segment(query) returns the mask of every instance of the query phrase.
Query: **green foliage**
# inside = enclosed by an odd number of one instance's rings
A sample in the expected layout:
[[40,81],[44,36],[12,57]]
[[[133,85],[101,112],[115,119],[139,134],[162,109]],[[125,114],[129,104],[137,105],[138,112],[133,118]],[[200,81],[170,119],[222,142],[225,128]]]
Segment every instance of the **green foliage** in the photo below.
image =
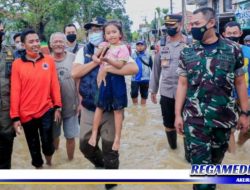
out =
[[168,14],[169,13],[169,9],[165,8],[162,8],[162,9],[159,7],[158,7],[154,10],[156,11],[156,15],[155,19],[152,20],[150,24],[151,26],[151,28],[158,29],[164,24],[164,16]]
[[53,32],[59,31],[63,31],[63,26],[69,23],[78,22],[82,28],[86,22],[90,21],[95,17],[100,16],[109,19],[118,19],[122,21],[125,29],[125,33],[129,39],[131,38],[130,31],[131,22],[124,8],[125,0],[75,0],[73,1],[65,0],[5,0],[0,0],[0,19],[2,18],[11,25],[11,29],[15,31],[20,31],[24,28],[31,27],[38,31],[41,34],[46,34],[47,37]]
[[132,41],[136,41],[139,40],[140,34],[137,32],[135,30],[132,34]]

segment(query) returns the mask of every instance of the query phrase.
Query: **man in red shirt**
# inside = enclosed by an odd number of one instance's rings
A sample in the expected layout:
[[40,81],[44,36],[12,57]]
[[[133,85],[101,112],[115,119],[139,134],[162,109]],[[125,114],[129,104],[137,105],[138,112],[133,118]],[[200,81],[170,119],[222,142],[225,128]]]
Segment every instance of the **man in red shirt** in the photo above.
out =
[[15,60],[12,66],[11,85],[11,106],[10,115],[14,123],[14,127],[17,134],[20,134],[20,130],[23,128],[32,159],[32,165],[38,168],[42,168],[43,162],[40,146],[40,138],[42,145],[42,150],[45,156],[47,165],[51,165],[51,161],[54,150],[52,132],[53,121],[59,121],[61,116],[60,109],[62,105],[61,102],[60,88],[57,75],[55,64],[52,57],[41,53],[40,41],[37,33],[33,30],[29,29],[24,31],[21,35],[21,41],[25,48],[25,52],[20,59]]

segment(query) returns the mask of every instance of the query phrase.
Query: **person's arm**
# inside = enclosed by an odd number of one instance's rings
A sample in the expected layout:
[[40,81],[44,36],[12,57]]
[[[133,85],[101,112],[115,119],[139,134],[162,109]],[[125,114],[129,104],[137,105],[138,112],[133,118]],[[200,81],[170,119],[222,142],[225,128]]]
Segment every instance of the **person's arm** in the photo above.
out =
[[161,71],[161,66],[160,55],[159,53],[155,55],[154,63],[153,65],[152,72],[150,77],[149,86],[149,90],[151,93],[151,101],[156,104],[157,102],[157,98],[156,98],[159,86],[159,83]]
[[16,134],[20,134],[21,132],[22,127],[21,125],[19,111],[20,102],[21,86],[21,81],[20,76],[18,70],[18,65],[19,65],[18,61],[14,61],[12,65],[11,77],[11,81],[10,98],[10,104],[11,102],[10,109],[10,116],[13,121],[13,126],[16,133]]
[[188,84],[187,77],[181,76],[179,76],[178,84],[176,93],[175,110],[175,126],[178,134],[183,134],[183,127],[182,110],[185,100],[188,86]]
[[102,53],[103,49],[104,48],[98,48],[97,50],[92,57],[92,60],[97,63],[100,64],[101,64],[101,60],[100,57]]
[[53,59],[49,60],[51,61],[51,67],[52,71],[51,69],[52,74],[51,79],[50,91],[52,102],[53,100],[54,107],[62,107],[61,94],[60,90],[60,86],[59,82],[56,68],[55,63]]
[[10,98],[10,104],[11,102],[10,109],[10,116],[13,121],[15,121],[20,120],[20,116],[19,111],[20,104],[21,88],[22,88],[21,81],[19,73],[19,67],[20,63],[18,61],[14,61],[12,65],[11,78],[10,83],[11,81]]
[[104,57],[100,59],[102,63],[103,62],[106,62],[114,67],[118,69],[120,69],[125,65],[125,61],[115,60]]
[[[248,103],[247,90],[245,78],[245,74],[244,63],[242,53],[240,46],[235,46],[234,52],[235,54],[236,62],[234,70],[235,77],[234,84],[235,82],[235,87],[237,91],[240,103],[241,112],[242,111],[246,113],[248,112]],[[249,126],[249,122],[247,114],[244,114],[240,113],[240,115],[237,126],[237,129],[240,129],[243,133],[248,131]]]
[[128,62],[130,55],[128,49],[126,45],[124,45],[117,47],[118,49],[118,54],[116,55],[116,59],[112,59],[108,58],[105,57],[101,58],[101,61],[107,62],[109,64],[118,69],[120,69]]
[[58,122],[59,123],[61,119],[61,112],[62,104],[61,97],[60,86],[56,69],[55,63],[53,59],[51,59],[51,77],[50,92],[51,98],[53,102],[53,105],[55,109],[54,117],[54,121]]
[[80,83],[80,79],[79,79],[75,80],[75,82],[77,91],[78,101],[79,101],[77,107],[77,115],[79,115],[81,111],[81,107],[82,97],[79,92]]
[[73,79],[79,79],[84,76],[99,65],[99,64],[93,61],[89,62],[91,63],[84,64],[83,58],[84,54],[83,49],[82,47],[77,53],[76,56],[75,61],[74,61],[71,73]]
[[78,64],[78,63],[73,65],[72,71],[71,74],[73,79],[78,79],[84,76],[94,69],[95,67],[99,66],[99,64],[93,61],[89,62],[91,63],[85,64]]
[[[247,89],[246,85],[245,76],[243,75],[239,76],[238,75],[235,79],[235,85],[239,99],[240,104],[240,108],[242,112],[248,113],[248,103]],[[247,132],[247,131],[249,127],[249,121],[247,115],[241,114],[240,115],[239,121],[237,127],[237,128],[242,130],[243,132]]]
[[139,69],[136,63],[135,62],[132,58],[130,58],[127,64],[126,64],[120,69],[118,69],[110,65],[108,65],[104,66],[104,70],[107,72],[119,75],[133,75],[137,74],[137,73]]

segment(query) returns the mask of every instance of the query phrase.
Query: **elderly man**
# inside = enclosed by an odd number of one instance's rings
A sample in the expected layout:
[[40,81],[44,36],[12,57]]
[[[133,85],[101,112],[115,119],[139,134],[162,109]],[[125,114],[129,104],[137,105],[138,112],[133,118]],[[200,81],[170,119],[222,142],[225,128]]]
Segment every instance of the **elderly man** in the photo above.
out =
[[[59,79],[61,95],[62,99],[62,121],[63,125],[64,135],[66,139],[66,148],[69,160],[72,160],[74,156],[75,144],[75,137],[79,136],[78,112],[79,99],[78,98],[77,85],[73,78],[71,77],[71,73],[73,62],[75,58],[75,54],[65,51],[66,45],[66,37],[62,32],[58,32],[52,34],[50,38],[50,43],[53,53],[51,54],[54,59],[56,64],[57,74]],[[59,125],[54,125],[54,143],[56,150],[59,145],[59,139],[61,128],[60,129],[60,122]]]

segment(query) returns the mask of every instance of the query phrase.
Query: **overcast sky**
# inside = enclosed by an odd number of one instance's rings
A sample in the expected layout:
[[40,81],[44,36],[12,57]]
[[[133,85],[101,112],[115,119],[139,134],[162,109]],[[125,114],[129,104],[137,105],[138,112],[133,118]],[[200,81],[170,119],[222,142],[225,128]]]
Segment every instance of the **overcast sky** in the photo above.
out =
[[[170,11],[170,0],[126,0],[126,4],[125,5],[126,11],[130,18],[133,22],[133,26],[131,27],[132,31],[138,30],[140,22],[141,23],[143,23],[144,17],[146,17],[148,22],[150,22],[154,17],[155,8],[157,7],[164,8],[169,8]],[[183,0],[173,0],[173,13],[177,13],[181,11],[181,1]],[[187,6],[187,10],[191,10],[191,11],[195,9],[194,6]]]

